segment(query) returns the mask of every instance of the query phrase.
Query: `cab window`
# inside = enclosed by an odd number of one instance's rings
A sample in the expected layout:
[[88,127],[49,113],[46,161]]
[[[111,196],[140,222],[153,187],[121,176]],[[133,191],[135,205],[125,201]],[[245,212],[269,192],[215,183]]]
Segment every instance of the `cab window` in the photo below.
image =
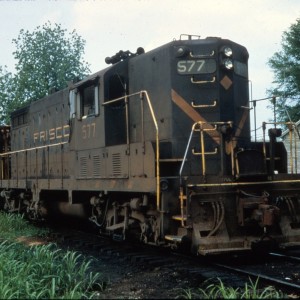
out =
[[86,85],[82,87],[79,87],[70,91],[69,97],[70,107],[70,118],[74,118],[76,116],[78,120],[80,120],[89,116],[94,116],[99,115],[99,86],[94,84],[90,85]]

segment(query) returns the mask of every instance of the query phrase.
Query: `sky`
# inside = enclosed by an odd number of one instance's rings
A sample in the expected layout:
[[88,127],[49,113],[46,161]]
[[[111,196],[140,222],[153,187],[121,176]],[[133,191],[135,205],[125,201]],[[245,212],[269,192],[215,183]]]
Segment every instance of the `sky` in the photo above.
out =
[[[90,64],[90,68],[93,73],[107,67],[104,60],[106,56],[111,56],[120,50],[129,50],[134,53],[138,47],[143,47],[146,52],[180,37],[180,34],[192,34],[199,35],[203,38],[213,36],[229,39],[246,47],[249,53],[249,77],[252,87],[252,99],[259,99],[267,97],[266,90],[272,86],[273,74],[267,63],[268,59],[277,51],[281,50],[282,35],[300,16],[300,0],[172,0],[0,0],[0,66],[7,66],[8,71],[14,72],[15,63],[13,56],[15,49],[12,40],[18,36],[21,29],[32,31],[49,21],[53,24],[57,23],[70,32],[74,30],[86,41],[85,50],[85,60]],[[257,107],[257,128],[264,121],[270,120],[273,115],[272,109],[267,109],[268,102],[258,102]],[[251,110],[251,119],[253,125],[253,110]]]

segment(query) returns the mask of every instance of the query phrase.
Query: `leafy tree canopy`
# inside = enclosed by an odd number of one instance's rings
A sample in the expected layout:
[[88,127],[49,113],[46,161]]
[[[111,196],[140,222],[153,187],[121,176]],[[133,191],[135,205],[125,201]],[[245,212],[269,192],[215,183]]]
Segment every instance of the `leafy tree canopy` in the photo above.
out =
[[291,25],[288,31],[283,32],[281,45],[282,49],[274,54],[269,60],[268,64],[274,72],[274,81],[275,87],[268,90],[269,95],[276,96],[276,116],[279,121],[290,121],[289,116],[294,123],[300,119],[300,19],[297,19],[295,23]]
[[3,67],[0,66],[0,124],[8,124],[8,121],[7,112],[12,110],[17,107],[14,96],[14,80],[13,75],[9,72],[8,72],[6,67],[7,66]]
[[3,68],[0,69],[0,88],[3,93],[0,96],[0,112],[2,116],[0,122],[9,122],[9,115],[11,111],[27,103],[41,98],[48,95],[52,90],[59,90],[67,87],[67,82],[76,79],[82,79],[90,72],[88,63],[83,60],[85,41],[77,34],[75,30],[69,33],[58,24],[53,25],[49,22],[40,27],[39,26],[32,32],[21,30],[18,37],[12,40],[17,49],[13,54],[16,61],[16,73],[14,76]]

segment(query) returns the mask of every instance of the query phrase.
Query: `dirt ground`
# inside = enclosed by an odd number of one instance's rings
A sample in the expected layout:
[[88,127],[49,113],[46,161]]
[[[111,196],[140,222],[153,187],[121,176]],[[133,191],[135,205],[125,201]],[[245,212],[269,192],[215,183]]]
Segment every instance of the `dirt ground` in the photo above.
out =
[[106,267],[103,273],[107,280],[107,285],[104,291],[99,296],[100,299],[167,299],[182,298],[184,291],[193,286],[196,284],[190,280],[178,272],[168,268],[167,266],[160,267],[156,267],[152,269],[145,269],[141,266],[129,267],[123,264],[117,265],[110,263]]
[[[103,290],[97,295],[99,299],[167,299],[182,298],[181,295],[183,295],[185,290],[195,285],[192,279],[187,278],[186,274],[182,274],[173,267],[168,267],[168,265],[158,266],[152,266],[148,264],[135,262],[135,263],[130,262],[123,257],[115,257],[111,255],[88,253],[87,258],[91,258],[93,262],[93,269],[101,274],[101,278],[104,284],[103,286]],[[19,237],[17,240],[29,246],[45,244],[56,241],[41,238],[31,237]]]

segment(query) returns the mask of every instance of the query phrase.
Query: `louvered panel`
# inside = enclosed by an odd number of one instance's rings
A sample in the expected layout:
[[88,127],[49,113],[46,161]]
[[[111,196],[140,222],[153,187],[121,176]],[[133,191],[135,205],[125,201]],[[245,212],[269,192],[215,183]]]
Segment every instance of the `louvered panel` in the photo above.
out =
[[88,171],[87,162],[87,157],[80,157],[80,169],[79,176],[82,177],[87,177],[87,169]]
[[100,155],[94,155],[93,158],[93,177],[100,177],[101,175],[101,159]]
[[121,172],[122,168],[121,163],[122,162],[121,159],[121,154],[119,153],[113,153],[112,156],[112,162],[113,172],[113,176],[121,176]]

